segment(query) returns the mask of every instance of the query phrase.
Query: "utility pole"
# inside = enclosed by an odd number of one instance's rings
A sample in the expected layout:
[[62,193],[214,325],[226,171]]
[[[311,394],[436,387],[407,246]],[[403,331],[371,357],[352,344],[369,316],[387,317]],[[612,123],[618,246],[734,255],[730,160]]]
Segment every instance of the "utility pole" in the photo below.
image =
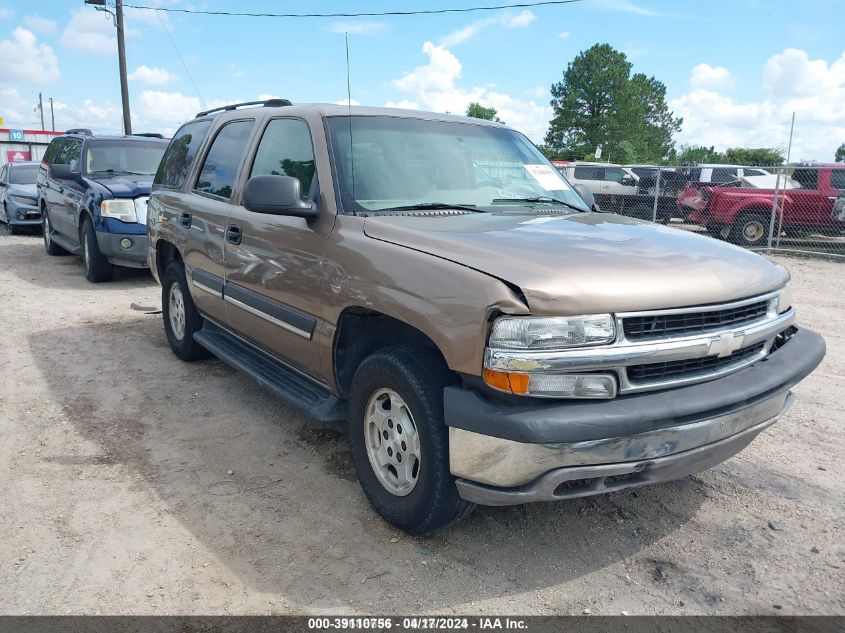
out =
[[44,119],[43,105],[42,94],[43,93],[39,92],[39,96],[38,109],[40,114],[41,128],[43,130],[45,130]]
[[116,14],[115,18],[117,33],[118,54],[122,102],[123,110],[124,134],[128,135],[132,133],[131,124],[131,119],[129,105],[128,84],[127,77],[125,51],[125,42],[123,12],[123,0],[116,0]]
[[123,10],[123,0],[114,0],[115,5],[113,13],[107,0],[84,0],[85,4],[91,6],[100,11],[103,11],[112,16],[114,25],[116,27],[117,35],[119,69],[123,117],[124,134],[128,135],[132,133],[126,66],[125,47],[124,21]]
[[52,97],[49,98],[49,99],[51,115],[51,127],[52,131],[55,131],[55,127],[54,106],[54,101]]

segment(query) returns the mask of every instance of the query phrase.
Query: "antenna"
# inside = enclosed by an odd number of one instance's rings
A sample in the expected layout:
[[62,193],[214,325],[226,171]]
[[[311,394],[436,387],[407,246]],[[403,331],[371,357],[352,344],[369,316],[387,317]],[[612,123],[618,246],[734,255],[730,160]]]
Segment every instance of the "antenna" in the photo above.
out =
[[349,134],[350,163],[352,191],[353,213],[357,214],[355,210],[355,206],[357,202],[355,198],[354,154],[354,149],[352,135],[351,89],[350,70],[348,37],[348,32],[345,32],[345,39],[346,60],[347,80],[347,100],[348,112]]

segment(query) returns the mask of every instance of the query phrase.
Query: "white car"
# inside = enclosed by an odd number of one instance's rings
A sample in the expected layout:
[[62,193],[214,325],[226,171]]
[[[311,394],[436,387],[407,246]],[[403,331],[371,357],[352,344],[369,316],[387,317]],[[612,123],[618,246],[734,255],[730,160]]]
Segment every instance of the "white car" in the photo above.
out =
[[693,166],[685,167],[678,170],[687,175],[688,183],[712,183],[717,184],[737,181],[744,177],[766,176],[771,174],[765,170],[746,166],[719,164],[701,164]]
[[582,184],[591,190],[593,194],[603,194],[622,195],[637,194],[639,187],[639,178],[631,170],[619,165],[604,163],[582,162],[558,163],[558,168],[571,184]]

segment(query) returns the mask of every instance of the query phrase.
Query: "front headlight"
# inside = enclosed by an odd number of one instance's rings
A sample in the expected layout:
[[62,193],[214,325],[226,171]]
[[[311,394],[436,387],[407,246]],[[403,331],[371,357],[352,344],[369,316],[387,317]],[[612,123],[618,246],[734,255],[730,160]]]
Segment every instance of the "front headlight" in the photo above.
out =
[[134,200],[128,199],[113,199],[101,201],[100,208],[101,216],[114,218],[126,222],[137,223],[137,218]]
[[10,195],[11,200],[17,203],[26,205],[35,206],[37,205],[37,198],[33,197],[11,194]]
[[495,321],[489,338],[489,347],[495,349],[520,350],[550,350],[611,343],[615,338],[615,322],[611,314],[602,314],[566,317],[501,317]]
[[778,314],[782,314],[794,305],[793,302],[793,293],[791,288],[788,284],[782,288],[778,296],[777,303],[777,310]]

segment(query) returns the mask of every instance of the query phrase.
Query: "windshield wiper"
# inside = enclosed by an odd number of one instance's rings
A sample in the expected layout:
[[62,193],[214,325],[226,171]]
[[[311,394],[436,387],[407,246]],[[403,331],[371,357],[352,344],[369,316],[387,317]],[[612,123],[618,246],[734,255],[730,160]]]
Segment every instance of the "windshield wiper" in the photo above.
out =
[[92,173],[104,173],[115,174],[138,175],[154,175],[151,173],[141,172],[137,172],[125,170],[120,170],[111,168],[104,170],[92,170]]
[[587,209],[582,208],[560,199],[552,196],[532,196],[534,197],[512,198],[497,198],[492,201],[494,203],[524,203],[526,202],[559,204],[580,212],[587,212]]
[[467,204],[453,204],[438,202],[428,202],[422,203],[384,208],[380,209],[373,209],[369,211],[374,212],[423,210],[447,210],[452,209],[483,213],[484,211],[475,205]]

